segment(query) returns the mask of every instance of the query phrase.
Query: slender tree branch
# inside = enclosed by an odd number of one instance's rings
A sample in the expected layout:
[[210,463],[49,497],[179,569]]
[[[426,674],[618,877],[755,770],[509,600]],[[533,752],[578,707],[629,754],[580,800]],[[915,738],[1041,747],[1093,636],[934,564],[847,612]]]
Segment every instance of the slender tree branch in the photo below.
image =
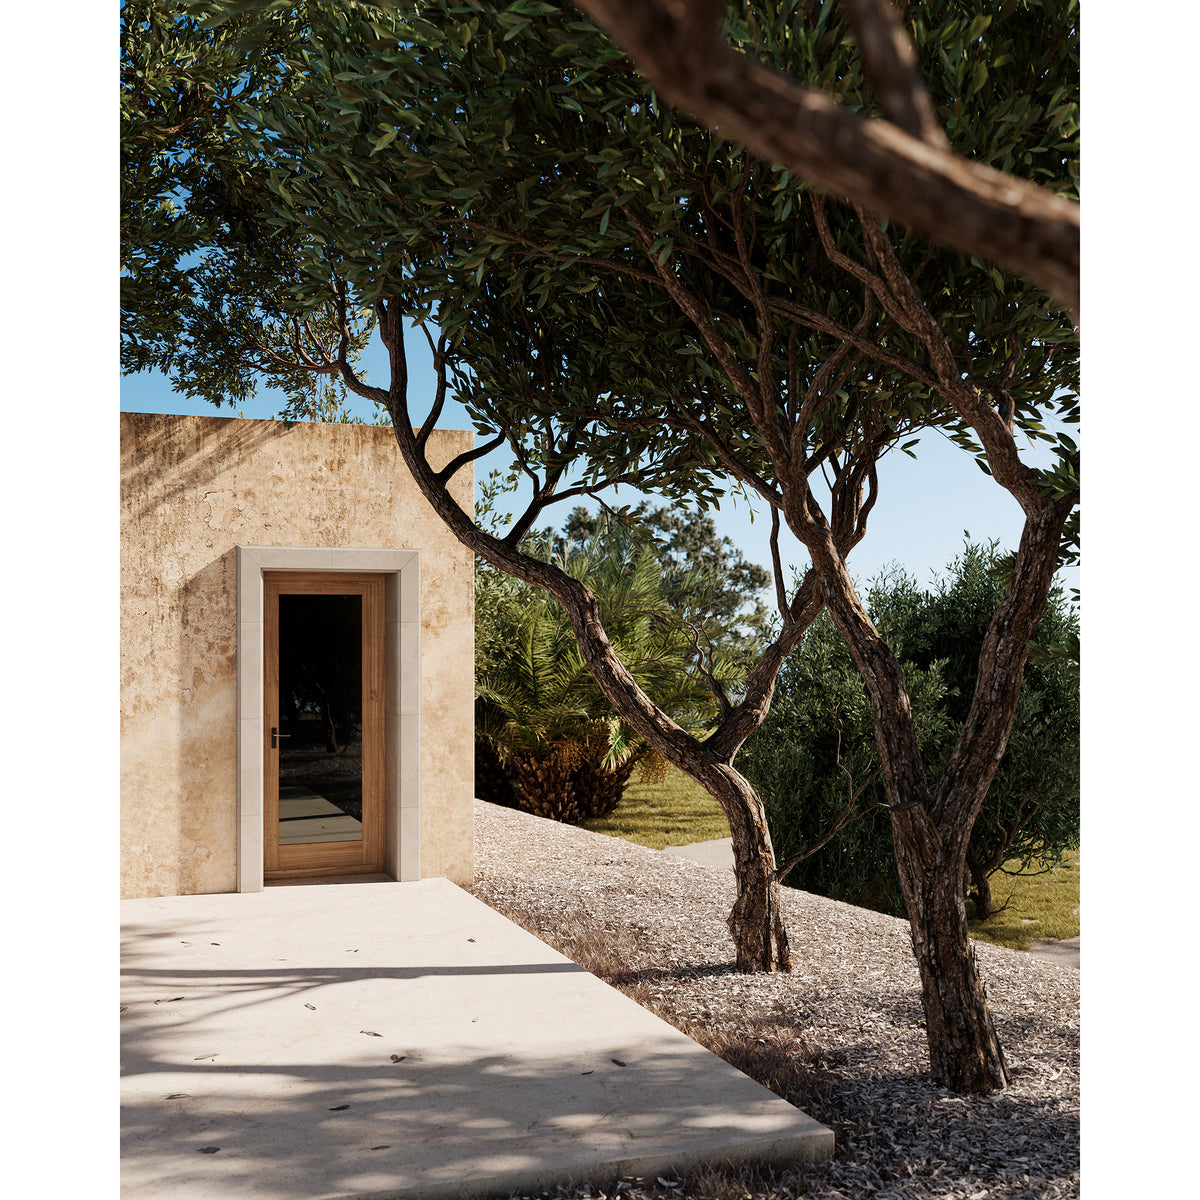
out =
[[761,724],[769,710],[776,678],[787,657],[799,642],[823,606],[819,577],[810,569],[797,589],[778,636],[763,652],[758,662],[747,677],[741,702],[720,723],[703,744],[721,761],[732,764],[737,752],[745,741]]
[[[458,455],[435,474],[440,483],[446,485],[459,470],[485,456],[506,442],[508,437],[503,433],[499,433],[491,440]],[[423,450],[429,434],[433,430],[423,427],[417,443]]]
[[477,220],[467,220],[462,222],[455,221],[453,225],[456,229],[460,224],[464,227],[483,234],[490,234],[516,246],[521,246],[552,262],[599,267],[649,283],[658,283],[658,277],[655,273],[643,270],[618,260],[589,256],[580,256],[556,252],[537,240],[509,229],[502,229]]
[[841,324],[812,309],[781,297],[772,297],[771,304],[773,311],[808,328],[824,333],[839,341],[848,341],[867,356],[904,373],[913,379],[931,388],[938,387],[938,375],[905,356],[880,345],[851,328]]
[[824,197],[815,191],[810,193],[809,200],[822,248],[829,262],[845,271],[864,285],[881,303],[887,312],[889,298],[883,280],[869,269],[838,250],[829,224]]
[[658,281],[685,316],[691,321],[746,405],[756,429],[762,438],[772,459],[782,459],[786,453],[786,444],[779,441],[774,415],[765,413],[759,388],[716,328],[701,302],[653,252],[654,237],[628,205],[622,210],[633,227],[641,245],[656,272]]
[[[444,334],[440,335],[436,344],[423,322],[420,327],[431,352],[437,379],[434,402],[417,436],[418,445],[423,454],[430,435],[436,426],[444,407],[448,388],[447,372],[441,369],[441,363],[445,361],[445,353],[446,339]],[[505,439],[500,434],[500,442]]]
[[770,548],[777,609],[782,620],[786,622],[789,617],[789,604],[783,574],[779,545],[780,518],[778,507],[771,506],[771,521]]
[[1007,431],[1012,434],[1015,411],[1015,404],[1010,389],[1014,374],[1021,357],[1021,348],[1016,335],[1011,334],[1008,340],[1008,353],[998,380],[989,387],[996,405],[997,412]]
[[1062,526],[1075,503],[1070,497],[1046,503],[1038,513],[1027,516],[1005,595],[990,621],[980,653],[976,684],[965,723],[937,786],[935,801],[938,820],[969,832],[1001,760],[1010,735],[1031,640],[1046,607],[1051,582],[1057,566]]
[[[861,353],[848,342],[842,342],[818,369],[806,391],[791,434],[791,448],[793,460],[808,465],[805,449],[806,440],[816,419],[833,399],[838,389],[861,358]],[[863,314],[855,328],[860,333],[871,320],[871,306],[869,294],[865,299]]]
[[868,517],[874,506],[878,497],[878,482],[877,463],[873,461],[867,474],[867,497],[860,506],[856,523],[852,544],[856,545],[865,535]]
[[699,633],[694,623],[689,621],[683,623],[696,655],[695,669],[718,702],[722,718],[732,712],[733,707],[723,686],[715,675],[711,640],[705,637],[707,649],[701,650]]

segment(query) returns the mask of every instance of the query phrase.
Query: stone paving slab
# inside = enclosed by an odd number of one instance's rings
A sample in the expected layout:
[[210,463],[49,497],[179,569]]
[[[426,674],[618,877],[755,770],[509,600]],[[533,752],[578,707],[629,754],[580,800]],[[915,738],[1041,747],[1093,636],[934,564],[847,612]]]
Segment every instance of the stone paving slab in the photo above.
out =
[[579,1179],[666,1173],[716,1159],[821,1160],[833,1152],[833,1133],[446,880],[273,888],[257,893],[123,901],[123,1196],[131,1200],[319,1200],[463,1196]]
[[723,867],[732,871],[734,867],[732,844],[732,837],[727,837],[708,841],[691,843],[685,845],[664,847],[662,852],[701,863],[705,865]]

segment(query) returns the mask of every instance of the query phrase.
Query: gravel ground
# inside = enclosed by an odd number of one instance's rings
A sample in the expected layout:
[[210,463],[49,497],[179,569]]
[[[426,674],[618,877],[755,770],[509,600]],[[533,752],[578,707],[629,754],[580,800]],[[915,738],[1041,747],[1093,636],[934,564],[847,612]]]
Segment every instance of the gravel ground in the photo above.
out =
[[977,955],[1013,1082],[1005,1092],[986,1098],[952,1094],[930,1082],[917,972],[906,922],[793,889],[782,889],[795,970],[786,976],[737,974],[725,921],[735,896],[732,875],[726,871],[504,808],[476,802],[476,896],[570,956],[586,961],[599,950],[615,953],[623,967],[609,978],[663,1017],[733,1061],[757,1055],[771,1062],[776,1090],[837,1132],[834,1159],[815,1168],[702,1172],[680,1180],[578,1181],[542,1195],[569,1197],[679,1197],[739,1200],[954,1198],[958,1200],[1061,1198],[1079,1196],[1079,971],[1018,952],[977,942]]

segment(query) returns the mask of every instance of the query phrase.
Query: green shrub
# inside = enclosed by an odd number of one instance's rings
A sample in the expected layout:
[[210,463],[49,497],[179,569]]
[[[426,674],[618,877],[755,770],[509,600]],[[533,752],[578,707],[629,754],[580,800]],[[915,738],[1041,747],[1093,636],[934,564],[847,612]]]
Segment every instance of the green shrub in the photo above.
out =
[[[538,815],[572,823],[609,814],[619,801],[635,762],[645,753],[645,745],[615,713],[585,664],[564,609],[545,592],[520,585],[507,589],[487,587],[486,596],[497,603],[484,624],[487,639],[477,651],[476,735],[488,748],[476,752],[480,785],[490,796]],[[695,724],[710,710],[714,700],[687,671],[692,642],[664,594],[663,571],[652,549],[603,519],[585,542],[563,546],[554,558],[564,570],[589,584],[595,594],[605,628],[621,662],[652,700],[682,723]],[[544,538],[543,551],[549,556],[549,538]]]
[[[781,671],[769,717],[744,747],[736,763],[761,796],[780,865],[818,845],[840,818],[852,818],[843,830],[793,868],[785,883],[816,893],[902,915],[904,910],[893,854],[890,823],[867,695],[850,655],[826,614],[821,615]],[[1077,665],[1061,648],[1078,644],[1078,620],[1061,590],[1056,588],[1037,634],[1040,650],[1030,655],[1010,742],[973,831],[968,856],[976,914],[991,912],[989,876],[1013,859],[1032,872],[1054,864],[1079,842],[1079,698]],[[871,617],[903,663],[920,744],[934,787],[968,713],[986,627],[1004,592],[1006,571],[993,546],[969,545],[932,590],[923,592],[903,572],[884,575],[868,591]]]

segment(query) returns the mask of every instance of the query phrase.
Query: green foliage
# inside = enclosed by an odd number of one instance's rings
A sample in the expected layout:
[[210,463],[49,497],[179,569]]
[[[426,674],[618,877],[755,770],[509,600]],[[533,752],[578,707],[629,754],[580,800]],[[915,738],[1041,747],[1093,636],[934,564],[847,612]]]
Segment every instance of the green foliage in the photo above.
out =
[[[893,860],[890,820],[882,805],[885,799],[868,697],[853,660],[827,614],[820,615],[779,673],[770,714],[738,754],[737,765],[763,801],[777,861],[781,867],[818,844],[848,808],[855,818],[832,841],[793,868],[782,881],[810,892],[902,915],[904,908]],[[905,669],[920,747],[923,754],[946,737],[948,721],[940,706],[947,692],[940,662],[924,670]]]
[[[485,568],[482,589],[477,589],[477,737],[487,740],[515,783],[520,806],[541,815],[570,820],[602,815],[614,808],[634,763],[645,748],[600,692],[579,650],[566,611],[546,593]],[[567,543],[554,553],[550,536],[527,538],[526,549],[537,557],[552,558],[567,573],[588,583],[597,598],[601,619],[620,661],[655,703],[687,727],[702,724],[711,713],[713,699],[688,670],[689,641],[663,590],[663,576],[653,551],[617,525],[602,518],[591,537]]]
[[[475,679],[479,680],[498,673],[514,642],[516,628],[521,615],[540,594],[539,589],[492,565],[482,558],[476,556],[474,572],[475,598]],[[479,528],[498,537],[511,522],[511,515],[498,513],[496,506],[508,490],[508,483],[497,469],[478,485],[474,519]]]
[[261,161],[231,118],[235,102],[260,104],[288,91],[292,82],[280,50],[303,34],[303,24],[294,16],[275,15],[262,29],[265,35],[254,49],[242,42],[254,20],[238,19],[216,31],[206,28],[197,7],[165,0],[128,0],[121,8],[121,87],[120,132],[121,173],[122,367],[127,371],[153,366],[170,367],[182,344],[178,314],[193,297],[201,252],[215,246],[229,251],[243,234],[251,233],[261,200]]
[[[818,370],[861,318],[862,298],[852,276],[825,253],[807,184],[746,154],[663,105],[607,39],[569,5],[435,3],[314,3],[271,14],[261,33],[281,74],[242,94],[226,82],[230,126],[240,133],[248,193],[209,195],[230,237],[216,236],[187,301],[176,305],[173,367],[185,392],[222,402],[242,399],[255,374],[292,391],[299,412],[314,371],[324,370],[343,331],[355,346],[370,333],[374,300],[399,297],[413,318],[432,317],[449,338],[458,393],[482,434],[502,429],[532,471],[568,465],[594,488],[617,478],[706,509],[728,488],[731,463],[740,484],[772,475],[763,444],[745,413],[745,387],[761,386],[790,417],[820,380]],[[999,5],[983,19],[970,0],[941,0],[907,6],[921,66],[956,149],[1072,194],[1077,174],[1076,6],[1054,0]],[[1046,414],[1074,421],[1078,348],[1070,322],[1030,285],[893,229],[896,249],[956,351],[985,391],[1005,379],[1016,427],[1032,439],[1048,439]],[[846,359],[804,441],[815,464],[877,440],[892,445],[929,423],[944,425],[972,453],[978,444],[920,377],[927,355],[918,338],[878,309],[854,335],[886,353]],[[731,40],[854,107],[873,110],[839,7],[827,2],[804,16],[793,3],[748,5],[730,24]],[[833,247],[852,262],[864,255],[855,213],[832,203],[827,214]],[[700,305],[701,324],[683,313],[655,269],[660,263]],[[723,462],[698,432],[698,423],[718,432],[727,449]],[[1046,486],[1063,486],[1070,453],[1064,446]],[[263,5],[217,5],[211,10],[232,19]],[[344,327],[333,310],[341,287],[350,307]],[[230,19],[210,33],[223,48]],[[742,270],[749,269],[761,303],[750,296]]]
[[343,343],[348,361],[357,362],[372,330],[372,314],[363,310],[349,330],[335,315],[330,295],[296,306],[295,295],[301,289],[302,231],[282,229],[267,218],[272,150],[237,118],[247,107],[291,106],[302,81],[293,71],[287,53],[311,37],[310,7],[267,1],[243,4],[204,0],[129,0],[121,12],[121,246],[122,372],[159,368],[173,377],[180,392],[230,406],[246,401],[261,383],[286,392],[285,416],[351,422],[340,380],[317,357],[284,353],[301,325],[309,342],[329,349]]
[[[633,508],[623,522],[636,536],[643,531],[663,573],[663,592],[672,608],[684,618],[697,625],[708,642],[736,649],[740,656],[750,660],[761,645],[769,618],[760,594],[771,582],[771,576],[763,567],[747,562],[730,538],[718,535],[714,519],[706,514],[690,512],[680,506],[652,508],[644,502]],[[576,507],[568,517],[558,538],[563,542],[589,539],[598,528],[597,518],[584,507]]]
[[[781,864],[818,843],[857,794],[852,812],[859,816],[827,845],[799,863],[786,881],[792,886],[901,915],[903,911],[869,702],[854,662],[827,617],[819,618],[781,671],[770,715],[744,747],[737,764],[762,797]],[[977,904],[987,906],[987,878],[1000,869],[1037,872],[1055,864],[1080,842],[1078,673],[1064,656],[1046,656],[1028,665],[1009,744],[972,833],[968,857]],[[1003,569],[997,569],[996,548],[968,545],[933,591],[922,591],[904,574],[885,575],[873,585],[868,598],[871,617],[904,665],[921,748],[933,784],[939,776],[967,714],[975,686],[979,653],[990,617],[1003,595]],[[1078,618],[1057,588],[1039,628],[1039,639],[1057,643],[1078,637]]]

